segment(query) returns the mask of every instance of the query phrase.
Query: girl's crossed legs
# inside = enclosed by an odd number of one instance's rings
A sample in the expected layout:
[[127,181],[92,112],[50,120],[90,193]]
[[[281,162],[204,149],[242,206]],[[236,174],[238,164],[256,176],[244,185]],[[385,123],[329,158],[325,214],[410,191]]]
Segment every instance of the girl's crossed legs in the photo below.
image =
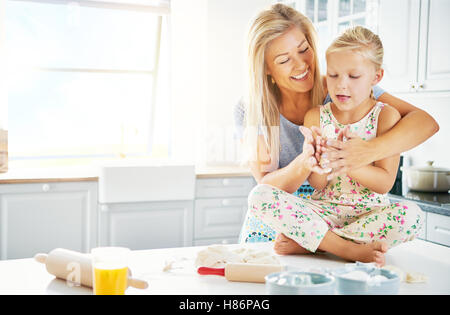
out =
[[375,211],[371,211],[341,228],[336,226],[332,221],[332,213],[322,210],[312,202],[299,198],[270,185],[261,184],[255,187],[249,195],[249,209],[253,215],[278,232],[277,238],[273,249],[279,254],[305,254],[318,250],[329,252],[342,258],[353,261],[374,262],[381,266],[385,264],[384,254],[391,247],[414,238],[417,234],[422,223],[421,211],[419,207],[412,203],[407,206],[403,204],[395,204],[385,207],[380,207]]

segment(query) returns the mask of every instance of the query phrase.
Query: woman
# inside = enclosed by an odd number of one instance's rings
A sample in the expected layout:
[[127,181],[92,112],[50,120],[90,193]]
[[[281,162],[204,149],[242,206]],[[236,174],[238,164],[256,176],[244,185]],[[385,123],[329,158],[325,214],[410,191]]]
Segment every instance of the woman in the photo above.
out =
[[[315,34],[313,26],[309,19],[295,10],[283,4],[275,4],[269,9],[260,13],[253,22],[249,34],[248,60],[249,66],[249,93],[245,108],[242,103],[235,109],[236,126],[245,126],[244,142],[251,171],[258,184],[268,184],[289,193],[294,193],[307,179],[312,169],[321,172],[320,167],[311,162],[314,155],[315,142],[310,130],[303,136],[298,129],[303,123],[305,114],[312,106],[328,102],[325,78],[320,75]],[[375,87],[373,93],[375,98],[396,108],[403,117],[392,129],[381,136],[368,141],[347,134],[348,141],[331,140],[328,144],[330,149],[326,152],[332,172],[330,176],[336,176],[372,163],[373,162],[408,150],[422,143],[439,130],[439,126],[433,118],[424,111]],[[275,251],[282,254],[290,252],[295,245],[293,241],[282,235],[278,235],[274,247]],[[339,243],[339,236],[333,234],[333,238],[323,239],[321,249],[326,251]],[[303,252],[298,247],[294,252]]]

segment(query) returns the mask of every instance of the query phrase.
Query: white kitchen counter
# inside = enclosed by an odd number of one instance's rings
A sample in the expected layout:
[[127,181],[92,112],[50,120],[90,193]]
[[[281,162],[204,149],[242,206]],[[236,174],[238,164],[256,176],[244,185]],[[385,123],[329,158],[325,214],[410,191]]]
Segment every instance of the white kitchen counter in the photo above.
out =
[[[80,165],[82,166],[36,167],[10,168],[7,173],[0,173],[0,184],[48,182],[66,182],[89,181],[98,181],[99,174],[100,172],[98,166],[90,165]],[[238,166],[204,166],[196,165],[195,170],[196,178],[233,177],[252,177],[251,172],[246,168]]]
[[[206,247],[187,247],[181,248],[132,251],[130,266],[134,276],[148,281],[149,287],[145,290],[129,288],[126,294],[201,295],[265,295],[265,284],[230,282],[223,277],[215,276],[201,276],[196,273],[194,263],[197,253]],[[403,282],[400,287],[400,294],[450,294],[450,248],[419,240],[415,240],[390,250],[386,255],[387,264],[396,266],[406,271],[420,272],[426,275],[428,279],[427,283],[411,284]],[[45,266],[30,259],[0,261],[0,294],[92,294],[91,290],[84,287],[69,287],[64,280],[56,279],[46,271]],[[280,256],[281,263],[302,268],[332,268],[341,267],[347,262],[327,254],[317,254],[315,255]],[[271,251],[272,243],[261,243],[241,245],[226,245],[234,248],[242,246]],[[162,272],[166,260],[178,260],[173,267],[181,267],[168,272]]]

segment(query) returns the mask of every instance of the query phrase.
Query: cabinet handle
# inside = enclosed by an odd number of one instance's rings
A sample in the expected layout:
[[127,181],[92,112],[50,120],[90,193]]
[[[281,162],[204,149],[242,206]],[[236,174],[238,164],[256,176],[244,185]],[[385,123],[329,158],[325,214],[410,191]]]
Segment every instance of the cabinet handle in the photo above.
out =
[[450,235],[450,230],[446,228],[442,228],[438,226],[434,226],[436,227],[434,228],[436,232],[445,234]]
[[50,185],[49,184],[45,184],[42,186],[42,190],[45,192],[48,192],[50,189]]
[[222,201],[222,205],[225,206],[227,206],[231,204],[231,201],[228,199],[223,199]]
[[109,209],[108,205],[102,205],[101,204],[100,209],[102,212],[107,212]]
[[222,182],[224,186],[228,186],[232,183],[231,182],[228,178],[224,178]]
[[425,84],[420,84],[419,87],[421,89],[425,89]]

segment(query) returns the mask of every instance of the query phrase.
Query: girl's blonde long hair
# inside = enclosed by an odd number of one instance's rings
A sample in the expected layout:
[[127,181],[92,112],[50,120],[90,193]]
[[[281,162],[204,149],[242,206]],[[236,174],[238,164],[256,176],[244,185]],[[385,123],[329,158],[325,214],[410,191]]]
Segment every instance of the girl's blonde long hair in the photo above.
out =
[[[382,42],[378,36],[370,30],[361,26],[356,26],[346,30],[337,38],[333,41],[326,51],[326,56],[334,52],[347,51],[356,51],[364,57],[371,61],[374,65],[376,70],[382,69],[383,62],[384,50]],[[372,90],[370,97],[374,98]]]
[[[276,4],[259,13],[251,25],[248,35],[248,53],[247,57],[248,71],[248,92],[245,111],[245,125],[244,142],[246,151],[245,162],[258,161],[269,171],[278,168],[279,154],[280,149],[279,144],[279,106],[281,102],[281,94],[277,85],[271,82],[271,77],[266,73],[265,52],[270,42],[284,33],[293,26],[298,27],[304,34],[314,54],[315,71],[313,88],[310,92],[311,105],[322,104],[324,97],[324,91],[319,68],[319,60],[317,56],[316,33],[313,25],[307,17],[289,6],[281,4]],[[267,165],[267,161],[261,161],[258,157],[258,136],[261,132],[264,138],[272,164]]]

